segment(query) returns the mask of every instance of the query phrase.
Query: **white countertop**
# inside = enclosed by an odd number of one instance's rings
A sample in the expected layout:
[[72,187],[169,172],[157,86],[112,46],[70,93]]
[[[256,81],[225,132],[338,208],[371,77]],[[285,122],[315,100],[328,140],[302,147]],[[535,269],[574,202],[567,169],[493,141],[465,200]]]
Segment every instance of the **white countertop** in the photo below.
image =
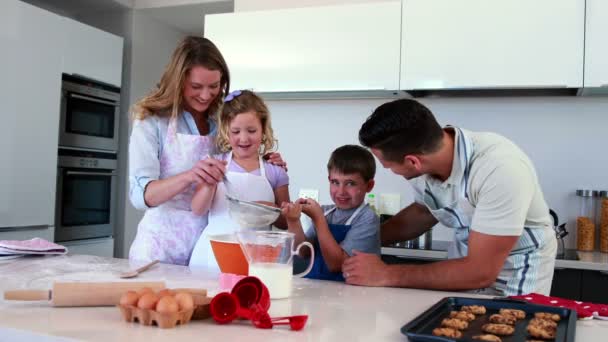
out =
[[[118,309],[114,307],[54,308],[45,302],[17,302],[0,300],[0,340],[64,341],[70,339],[93,341],[123,341],[136,342],[205,340],[236,341],[246,338],[250,341],[403,341],[408,339],[399,332],[402,326],[445,296],[474,296],[469,294],[408,289],[357,287],[341,283],[303,279],[295,279],[293,298],[272,301],[270,315],[309,314],[309,320],[304,330],[298,332],[290,331],[282,327],[269,330],[256,329],[246,322],[218,325],[211,320],[197,321],[170,330],[124,322]],[[54,281],[119,281],[117,274],[129,268],[129,260],[78,255],[74,256],[23,258],[0,263],[1,290],[16,289],[50,289]],[[168,287],[195,287],[206,288],[212,293],[217,292],[217,274],[175,265],[158,265],[134,280],[147,281],[165,280]],[[581,341],[603,341],[608,332],[608,322],[594,320],[577,322],[576,340]]]
[[[593,252],[585,252],[573,251],[578,255],[578,260],[572,260],[556,259],[555,268],[562,268],[588,270],[593,270],[597,271],[608,272],[608,253],[602,253],[597,251]],[[435,261],[443,260],[447,259],[447,251],[441,250],[410,249],[406,248],[386,247],[382,247],[381,252],[384,255],[390,255],[411,259]]]

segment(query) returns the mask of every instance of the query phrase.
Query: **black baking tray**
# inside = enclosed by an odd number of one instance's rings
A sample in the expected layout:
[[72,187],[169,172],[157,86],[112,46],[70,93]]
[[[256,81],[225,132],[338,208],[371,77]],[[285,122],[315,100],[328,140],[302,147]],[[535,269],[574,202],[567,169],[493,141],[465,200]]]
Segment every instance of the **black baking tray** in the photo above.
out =
[[[546,341],[575,341],[575,331],[577,319],[576,311],[568,309],[534,304],[523,301],[500,298],[489,299],[458,297],[446,297],[402,327],[400,331],[412,341],[477,341],[471,337],[482,333],[481,326],[489,322],[489,316],[497,312],[502,308],[507,308],[523,310],[527,314],[525,319],[517,321],[514,334],[510,336],[500,336],[503,342],[520,341],[525,341],[532,338],[527,334],[526,328],[530,319],[534,317],[535,312],[547,312],[559,314],[562,318],[558,324],[555,339]],[[476,315],[476,319],[469,323],[468,329],[462,331],[463,335],[461,339],[454,339],[432,335],[432,330],[440,326],[442,319],[449,317],[450,311],[458,311],[462,305],[482,305],[486,307],[486,315]]]

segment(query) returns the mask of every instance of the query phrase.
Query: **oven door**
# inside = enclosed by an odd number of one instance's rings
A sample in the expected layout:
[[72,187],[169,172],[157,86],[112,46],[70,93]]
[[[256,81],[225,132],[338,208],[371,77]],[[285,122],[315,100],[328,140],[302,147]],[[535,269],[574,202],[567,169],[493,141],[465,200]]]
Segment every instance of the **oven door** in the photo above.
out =
[[118,123],[119,107],[118,102],[115,102],[64,90],[62,93],[59,145],[73,147],[97,149],[113,151],[117,151],[118,147]]
[[67,241],[112,236],[113,232],[116,191],[116,175],[114,170],[71,168],[64,168],[60,167],[58,171],[57,194],[57,203],[55,241]]

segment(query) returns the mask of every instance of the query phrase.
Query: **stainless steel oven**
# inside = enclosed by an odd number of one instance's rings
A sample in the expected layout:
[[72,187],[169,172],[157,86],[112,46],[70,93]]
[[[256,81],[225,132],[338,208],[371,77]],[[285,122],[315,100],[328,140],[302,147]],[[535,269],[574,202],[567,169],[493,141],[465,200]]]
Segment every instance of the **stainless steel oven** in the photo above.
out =
[[117,153],[110,153],[73,149],[60,148],[58,152],[58,162],[57,185],[55,241],[68,241],[112,236],[114,228],[115,206],[117,191],[117,179],[116,175],[117,163]]
[[62,79],[62,88],[59,147],[70,147],[114,151],[118,151],[118,130],[120,95],[120,88],[81,77],[63,74]]

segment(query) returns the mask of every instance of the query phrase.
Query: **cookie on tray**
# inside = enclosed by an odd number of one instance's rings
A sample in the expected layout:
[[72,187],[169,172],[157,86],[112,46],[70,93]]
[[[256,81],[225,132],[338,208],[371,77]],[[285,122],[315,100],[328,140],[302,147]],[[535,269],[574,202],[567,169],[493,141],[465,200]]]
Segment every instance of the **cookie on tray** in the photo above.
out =
[[472,336],[473,339],[478,340],[485,341],[498,342],[502,342],[502,339],[499,337],[495,335],[491,334],[484,334],[480,335],[476,335]]
[[451,311],[449,316],[450,318],[454,318],[470,322],[474,320],[475,319],[475,315],[469,312],[463,311]]
[[553,321],[558,322],[561,320],[561,316],[558,314],[543,312],[538,312],[534,314],[536,318],[552,320]]
[[529,322],[529,325],[534,325],[543,328],[557,329],[557,322],[556,322],[552,320],[536,318],[532,318]]
[[531,324],[527,326],[527,330],[529,335],[535,338],[544,339],[554,339],[556,334],[556,329],[544,328]]
[[462,332],[456,329],[455,329],[443,327],[441,328],[437,328],[433,329],[432,334],[436,336],[439,336],[451,338],[461,338],[462,336]]
[[486,313],[486,310],[485,306],[479,305],[473,305],[467,306],[463,305],[461,308],[461,311],[464,311],[472,313],[476,315],[482,315]]
[[499,312],[500,314],[505,315],[510,315],[514,317],[518,320],[520,320],[525,319],[526,315],[525,311],[516,309],[500,309]]
[[466,321],[454,318],[446,318],[442,320],[441,326],[460,330],[464,330],[468,328],[468,322]]
[[488,323],[490,324],[485,324],[482,326],[482,330],[487,333],[498,335],[506,336],[511,335],[514,333],[514,327],[510,325],[504,324]]
[[489,318],[489,321],[492,323],[504,324],[513,325],[515,324],[517,319],[513,316],[509,315],[496,314],[492,314]]

